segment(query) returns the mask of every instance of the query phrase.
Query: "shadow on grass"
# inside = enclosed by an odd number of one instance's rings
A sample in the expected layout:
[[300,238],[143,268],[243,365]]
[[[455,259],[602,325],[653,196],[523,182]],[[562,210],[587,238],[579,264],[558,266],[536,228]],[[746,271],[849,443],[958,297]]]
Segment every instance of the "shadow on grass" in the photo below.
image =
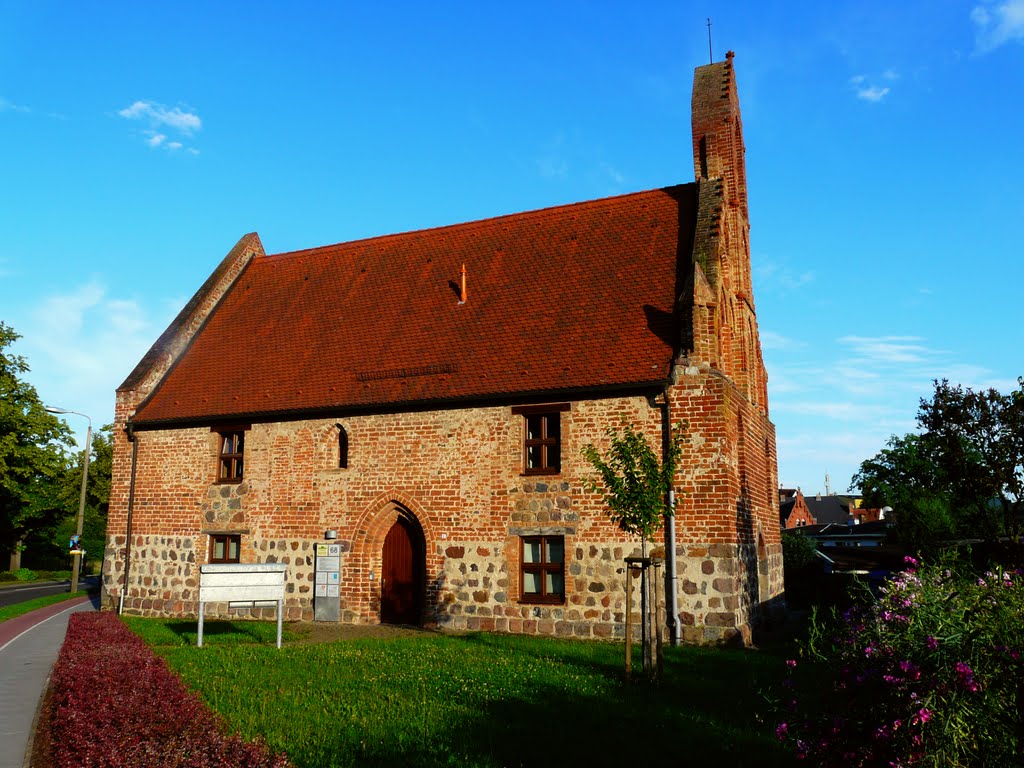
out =
[[[636,680],[628,685],[623,679],[620,645],[567,643],[554,654],[549,642],[482,634],[452,638],[468,645],[542,659],[562,667],[559,684],[535,680],[528,688],[506,696],[466,695],[473,704],[440,723],[412,707],[393,717],[405,722],[378,722],[361,718],[358,705],[349,718],[337,718],[336,727],[302,743],[289,742],[286,749],[295,765],[305,768],[350,765],[391,766],[553,766],[582,765],[588,768],[645,764],[677,765],[692,761],[720,766],[795,766],[794,758],[775,740],[767,692],[781,681],[783,666],[777,657],[748,651],[684,648],[667,650],[663,674],[659,681]],[[415,690],[405,695],[417,699]],[[422,714],[424,726],[415,722]]]
[[727,704],[725,694],[709,707],[707,691],[691,690],[692,700],[682,690],[644,685],[623,686],[615,695],[580,694],[555,687],[537,685],[534,700],[508,699],[489,700],[467,717],[428,732],[391,734],[379,729],[358,729],[339,722],[336,733],[323,733],[316,743],[290,744],[287,752],[295,765],[305,768],[352,765],[367,766],[526,766],[537,767],[579,765],[589,768],[650,764],[679,765],[692,761],[710,765],[788,767],[796,765],[763,724],[743,722],[738,713],[750,713],[750,708],[735,701]]
[[[209,620],[204,623],[204,645],[276,644],[276,623],[249,621]],[[132,631],[139,635],[151,646],[179,646],[196,645],[198,637],[198,623],[194,620],[169,620],[134,617],[123,617]],[[294,633],[284,630],[282,635],[286,639],[291,639]]]

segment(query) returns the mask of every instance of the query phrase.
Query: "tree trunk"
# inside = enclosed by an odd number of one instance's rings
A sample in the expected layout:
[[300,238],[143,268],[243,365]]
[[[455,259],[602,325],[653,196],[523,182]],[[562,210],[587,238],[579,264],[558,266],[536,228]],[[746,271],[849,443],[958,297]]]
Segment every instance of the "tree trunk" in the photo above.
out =
[[13,572],[19,570],[21,567],[21,562],[23,543],[21,538],[15,543],[10,555],[9,567],[9,571]]

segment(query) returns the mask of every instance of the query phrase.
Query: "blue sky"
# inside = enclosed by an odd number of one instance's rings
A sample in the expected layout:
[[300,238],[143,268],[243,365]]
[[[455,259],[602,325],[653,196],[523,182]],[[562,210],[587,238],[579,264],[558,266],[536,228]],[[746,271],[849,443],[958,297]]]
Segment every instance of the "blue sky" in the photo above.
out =
[[711,16],[715,60],[734,49],[747,147],[755,296],[778,438],[780,483],[816,492],[830,473],[833,490],[844,491],[854,470],[892,435],[913,430],[917,404],[936,378],[1007,391],[1024,372],[1019,297],[1024,278],[1020,231],[1024,213],[1024,0],[789,3],[618,2],[385,4],[312,3],[70,3],[1,1],[0,15],[0,318],[23,336],[15,348],[33,367],[29,377],[47,403],[88,413],[96,424],[112,421],[114,389],[241,235],[256,230],[271,253],[463,221],[692,181],[689,110],[692,69],[708,61],[706,17]]

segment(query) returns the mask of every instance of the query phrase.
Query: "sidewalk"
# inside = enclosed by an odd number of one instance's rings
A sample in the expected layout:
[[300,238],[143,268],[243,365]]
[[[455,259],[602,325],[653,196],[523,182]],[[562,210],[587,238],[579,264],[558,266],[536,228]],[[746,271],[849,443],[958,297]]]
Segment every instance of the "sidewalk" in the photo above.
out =
[[97,610],[99,595],[91,597],[82,597],[55,604],[9,620],[0,624],[0,768],[21,768],[28,765],[26,755],[31,735],[34,718],[52,667],[64,638],[70,613],[81,611]]

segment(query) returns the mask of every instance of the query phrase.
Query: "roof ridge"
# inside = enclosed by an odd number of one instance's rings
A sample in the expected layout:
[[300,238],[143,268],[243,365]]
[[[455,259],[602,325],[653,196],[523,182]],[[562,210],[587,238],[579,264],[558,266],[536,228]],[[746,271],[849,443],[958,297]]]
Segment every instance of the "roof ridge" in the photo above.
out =
[[336,248],[368,244],[377,241],[391,240],[411,235],[432,233],[448,230],[480,227],[509,219],[530,218],[544,218],[574,208],[588,208],[603,207],[624,201],[628,198],[635,198],[686,186],[686,182],[673,185],[626,193],[590,200],[580,201],[479,219],[395,233],[376,235],[369,237],[260,256],[258,260],[273,259],[303,255],[310,255]]

